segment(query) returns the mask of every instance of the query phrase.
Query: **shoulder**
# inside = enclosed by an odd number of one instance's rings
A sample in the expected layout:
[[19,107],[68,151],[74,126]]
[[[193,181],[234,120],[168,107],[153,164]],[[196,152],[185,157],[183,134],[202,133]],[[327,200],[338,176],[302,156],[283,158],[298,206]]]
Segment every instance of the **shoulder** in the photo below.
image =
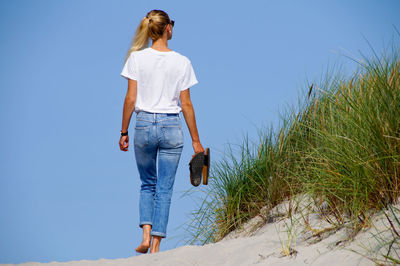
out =
[[186,63],[184,64],[190,63],[190,59],[186,56],[177,51],[174,50],[174,54],[176,58],[178,58],[181,62]]
[[130,57],[140,57],[145,56],[152,53],[149,53],[149,49],[148,51],[149,48],[144,48],[144,49],[133,51],[130,53]]
[[136,57],[138,56],[136,56],[138,53],[138,51],[135,51],[131,52],[127,58],[127,62],[128,62],[132,63],[136,61]]
[[136,50],[138,51],[133,51],[130,53],[130,57],[140,56],[141,55],[145,53],[147,51],[141,50]]

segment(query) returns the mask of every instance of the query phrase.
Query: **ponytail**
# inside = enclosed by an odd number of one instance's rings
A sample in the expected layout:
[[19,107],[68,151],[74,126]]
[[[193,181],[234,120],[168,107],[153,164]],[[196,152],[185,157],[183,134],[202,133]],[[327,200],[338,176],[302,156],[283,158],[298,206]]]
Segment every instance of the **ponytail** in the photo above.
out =
[[161,37],[162,37],[166,25],[170,23],[170,19],[167,13],[161,10],[151,10],[141,21],[139,25],[136,30],[135,35],[132,41],[131,46],[127,53],[125,58],[124,63],[125,64],[131,53],[135,51],[141,50],[148,47],[150,37],[154,41]]
[[135,35],[131,43],[131,46],[127,53],[125,58],[124,63],[125,64],[130,55],[133,51],[137,51],[147,47],[149,46],[149,20],[146,15],[141,21],[139,25],[136,30]]

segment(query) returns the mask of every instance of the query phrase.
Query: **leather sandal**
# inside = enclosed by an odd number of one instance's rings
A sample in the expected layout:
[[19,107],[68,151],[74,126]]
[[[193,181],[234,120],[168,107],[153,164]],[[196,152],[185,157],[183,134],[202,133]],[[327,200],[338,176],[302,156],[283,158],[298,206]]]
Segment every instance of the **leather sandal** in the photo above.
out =
[[190,180],[192,185],[194,186],[198,186],[201,182],[202,172],[204,164],[204,153],[202,152],[200,152],[193,155],[191,160],[189,164],[190,176]]
[[211,149],[207,148],[206,149],[204,156],[203,174],[203,184],[206,185],[208,184],[209,171],[210,167],[210,150]]

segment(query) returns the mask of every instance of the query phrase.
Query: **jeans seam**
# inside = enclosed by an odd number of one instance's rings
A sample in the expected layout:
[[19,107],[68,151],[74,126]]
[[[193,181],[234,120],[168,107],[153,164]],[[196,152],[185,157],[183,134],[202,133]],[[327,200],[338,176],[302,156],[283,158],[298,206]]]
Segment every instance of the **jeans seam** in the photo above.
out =
[[137,118],[136,121],[150,122],[150,123],[154,122],[152,120],[148,120],[140,118]]
[[179,121],[180,118],[178,117],[174,117],[170,118],[166,118],[158,120],[158,122],[171,121]]

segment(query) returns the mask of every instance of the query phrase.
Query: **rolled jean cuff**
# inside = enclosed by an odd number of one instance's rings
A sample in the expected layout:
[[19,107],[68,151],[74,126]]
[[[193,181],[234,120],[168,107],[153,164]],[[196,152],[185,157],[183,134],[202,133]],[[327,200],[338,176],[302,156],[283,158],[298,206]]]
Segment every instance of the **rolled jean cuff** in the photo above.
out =
[[147,224],[152,225],[152,222],[141,222],[139,225],[140,228],[143,228],[143,225]]
[[162,238],[166,238],[166,234],[161,232],[153,232],[153,230],[150,234],[153,236],[161,236]]

